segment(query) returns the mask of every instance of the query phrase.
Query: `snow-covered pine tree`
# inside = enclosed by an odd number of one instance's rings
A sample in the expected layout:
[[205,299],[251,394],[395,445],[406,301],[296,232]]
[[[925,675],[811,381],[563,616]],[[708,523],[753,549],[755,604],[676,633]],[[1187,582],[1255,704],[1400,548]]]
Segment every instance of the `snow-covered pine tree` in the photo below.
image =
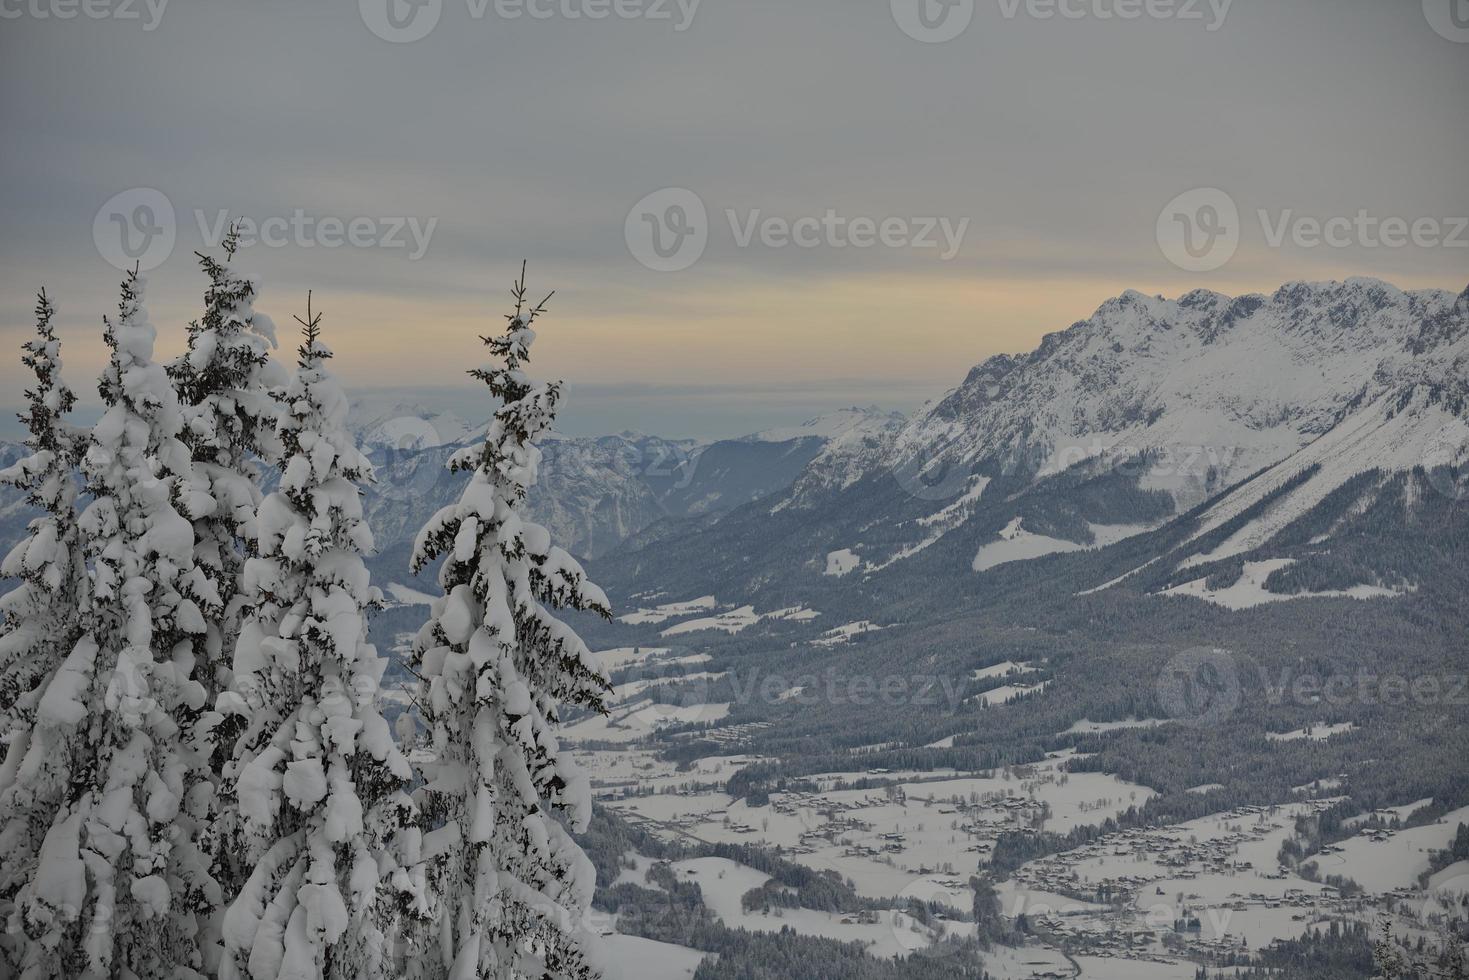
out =
[[271,393],[285,385],[285,374],[268,356],[276,345],[275,326],[266,315],[255,310],[256,283],[232,267],[239,242],[238,228],[232,226],[223,240],[224,262],[196,252],[209,281],[203,318],[189,324],[187,352],[168,366],[183,411],[184,425],[180,438],[191,451],[196,478],[204,479],[217,508],[195,521],[195,561],[219,594],[219,615],[208,617],[205,647],[209,669],[199,673],[211,701],[228,685],[228,668],[238,631],[240,610],[239,583],[244,557],[256,538],[254,524],[261,497],[258,460],[274,461],[277,454],[276,430],[277,404]]
[[[90,435],[81,467],[93,499],[78,519],[90,572],[91,603],[83,615],[83,634],[45,683],[36,704],[34,744],[50,749],[49,767],[24,790],[35,802],[30,824],[41,841],[35,869],[17,890],[12,922],[21,978],[82,977],[197,978],[205,967],[197,937],[199,917],[219,905],[220,893],[196,844],[209,790],[202,760],[187,723],[203,705],[204,689],[193,679],[196,639],[202,634],[209,584],[194,565],[190,516],[206,512],[214,502],[191,487],[189,450],[177,439],[180,423],[177,401],[162,366],[152,360],[155,332],[142,307],[143,284],[134,270],[124,281],[118,317],[104,322],[111,355],[99,386],[105,409]],[[20,775],[36,770],[23,760]]]
[[[204,317],[189,324],[187,351],[168,366],[184,417],[180,437],[191,453],[195,481],[216,501],[216,508],[194,519],[194,559],[216,596],[207,613],[198,675],[210,706],[228,686],[242,610],[241,577],[245,558],[253,552],[256,537],[255,520],[261,500],[259,461],[275,462],[279,450],[276,432],[279,405],[273,394],[285,386],[286,374],[268,354],[276,345],[275,324],[254,307],[257,285],[233,266],[239,243],[238,229],[232,226],[222,242],[225,261],[196,252],[208,279]],[[241,832],[237,803],[222,773],[242,726],[239,718],[206,714],[200,720],[200,733],[206,740],[216,793],[203,845],[211,856],[212,872],[227,896],[237,894],[251,871],[238,844]],[[210,943],[218,939],[218,921],[206,926]]]
[[523,371],[545,301],[531,309],[525,301],[524,268],[512,291],[516,306],[504,335],[482,338],[497,362],[471,372],[501,401],[483,443],[456,453],[449,467],[473,473],[458,502],[439,511],[418,534],[412,563],[415,571],[443,556],[439,579],[444,592],[415,641],[412,665],[421,678],[418,701],[426,728],[421,750],[433,758],[422,765],[426,782],[415,794],[424,830],[415,874],[423,876],[427,903],[405,922],[411,976],[438,978],[585,978],[597,976],[583,920],[595,886],[595,870],[553,811],[564,811],[574,831],[584,830],[590,817],[590,786],[558,744],[555,729],[562,704],[601,710],[607,677],[574,630],[551,613],[556,607],[610,614],[606,598],[569,554],[552,544],[546,529],[523,518],[526,493],[535,481],[541,454],[535,443],[553,423],[560,384],[532,382]]
[[28,431],[28,454],[0,474],[0,480],[25,492],[28,504],[41,512],[28,526],[26,537],[9,552],[0,571],[21,583],[0,600],[0,739],[4,745],[4,762],[0,764],[0,929],[0,975],[20,975],[27,955],[26,929],[15,900],[22,887],[36,875],[43,834],[63,795],[70,757],[89,748],[67,742],[56,727],[37,725],[39,704],[52,679],[81,636],[81,618],[87,602],[86,565],[77,524],[75,470],[81,436],[63,420],[76,398],[61,379],[60,345],[52,326],[54,308],[43,289],[36,304],[36,337],[23,345],[23,362],[35,373],[35,385],[27,390],[28,411],[20,416]]
[[281,485],[259,508],[257,554],[246,562],[243,582],[247,607],[234,660],[232,686],[219,700],[220,713],[241,717],[244,727],[226,771],[243,819],[242,852],[251,874],[225,914],[223,980],[310,980],[315,977],[360,980],[388,975],[387,939],[400,902],[386,880],[399,868],[393,849],[413,807],[403,788],[412,770],[397,748],[375,699],[387,663],[366,640],[365,610],[380,599],[361,557],[372,548],[372,535],[362,516],[359,483],[371,479],[371,467],[345,428],[348,401],[325,363],[332,355],[320,339],[320,314],[312,315],[309,302],[297,372],[285,394],[279,432],[284,454]]

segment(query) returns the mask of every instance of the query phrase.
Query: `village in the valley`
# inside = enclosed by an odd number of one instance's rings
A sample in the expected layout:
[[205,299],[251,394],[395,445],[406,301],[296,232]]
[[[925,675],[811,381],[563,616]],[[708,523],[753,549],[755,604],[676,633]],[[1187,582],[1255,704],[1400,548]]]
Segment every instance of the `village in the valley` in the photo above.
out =
[[[723,789],[734,772],[762,760],[749,754],[717,755],[680,766],[660,759],[651,737],[667,724],[706,722],[698,737],[733,753],[767,722],[720,725],[729,705],[668,705],[646,700],[647,684],[621,686],[611,714],[581,719],[564,732],[601,803],[664,841],[759,844],[814,870],[835,872],[865,899],[891,899],[891,908],[843,914],[801,909],[746,910],[740,898],[769,877],[725,859],[699,858],[676,863],[677,872],[700,884],[707,904],[729,927],[775,931],[784,928],[862,944],[877,956],[901,956],[971,932],[972,876],[987,872],[996,840],[1007,831],[1062,833],[1098,825],[1153,796],[1153,791],[1106,774],[1068,771],[1068,763],[1083,757],[1074,749],[1050,753],[1042,763],[979,773],[896,771],[864,767],[805,779],[816,788],[772,793],[762,806],[731,798]],[[1393,921],[1402,932],[1431,930],[1435,881],[1423,890],[1417,880],[1432,851],[1445,847],[1469,809],[1408,829],[1391,829],[1428,800],[1384,811],[1363,833],[1313,855],[1311,881],[1281,861],[1282,845],[1297,832],[1298,821],[1332,805],[1330,778],[1298,788],[1293,801],[1275,806],[1247,806],[1178,824],[1113,831],[1074,848],[1025,862],[995,885],[1002,915],[1027,938],[1024,947],[999,947],[985,955],[986,969],[995,977],[1193,978],[1198,967],[1232,953],[1237,958],[1331,921]],[[913,897],[957,911],[924,926],[901,911]],[[706,658],[680,653],[682,678],[698,677]],[[650,860],[632,854],[629,878],[644,883]],[[634,651],[611,651],[613,663],[627,663]],[[636,657],[657,657],[662,651],[639,650]]]

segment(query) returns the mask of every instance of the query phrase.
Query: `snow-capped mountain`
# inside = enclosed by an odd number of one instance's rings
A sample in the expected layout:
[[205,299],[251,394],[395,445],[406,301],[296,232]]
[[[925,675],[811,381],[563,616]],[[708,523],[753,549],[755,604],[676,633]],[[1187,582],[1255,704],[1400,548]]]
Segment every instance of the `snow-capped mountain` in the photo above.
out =
[[[797,569],[815,577],[836,568],[842,577],[898,574],[905,563],[925,562],[976,572],[1056,553],[1097,548],[1167,526],[1168,549],[1178,548],[1154,572],[1197,566],[1216,576],[1239,575],[1245,560],[1277,560],[1271,542],[1299,544],[1288,530],[1311,522],[1317,550],[1371,509],[1391,506],[1400,521],[1426,493],[1453,502],[1465,493],[1461,475],[1469,464],[1469,292],[1402,291],[1378,280],[1354,279],[1343,282],[1288,284],[1270,295],[1227,296],[1199,289],[1174,300],[1128,292],[1105,303],[1088,319],[1047,337],[1029,354],[995,356],[974,368],[960,385],[901,425],[866,426],[851,437],[833,439],[787,492],[731,515],[714,528],[716,539],[688,543],[705,555],[725,555],[721,570],[739,581],[689,580],[688,587],[727,595]],[[683,575],[692,569],[662,544],[619,562],[642,573],[655,563]]]
[[[1290,283],[1270,296],[1250,295],[1233,298],[1201,289],[1173,301],[1129,291],[1103,304],[1091,318],[1046,338],[1026,356],[996,355],[973,369],[963,384],[897,431],[889,444],[831,447],[823,462],[836,467],[838,455],[852,455],[842,472],[892,470],[944,460],[966,464],[999,463],[1043,477],[1087,460],[1153,454],[1142,467],[1142,486],[1166,490],[1184,507],[1264,466],[1275,464],[1333,428],[1359,408],[1422,385],[1426,392],[1463,392],[1469,359],[1464,297],[1437,290],[1404,292],[1377,280],[1355,279],[1342,283]],[[819,469],[800,482],[800,498],[824,484]]]

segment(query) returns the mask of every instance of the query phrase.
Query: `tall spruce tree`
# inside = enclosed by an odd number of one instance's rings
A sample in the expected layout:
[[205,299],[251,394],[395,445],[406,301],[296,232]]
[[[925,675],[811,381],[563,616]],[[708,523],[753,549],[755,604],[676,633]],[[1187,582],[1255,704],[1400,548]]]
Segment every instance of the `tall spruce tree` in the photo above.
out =
[[[275,326],[267,316],[253,308],[258,286],[233,265],[239,242],[238,229],[232,226],[222,242],[224,261],[196,252],[208,280],[204,316],[189,325],[187,350],[167,367],[184,415],[180,438],[192,454],[194,479],[207,489],[217,506],[193,520],[195,561],[214,594],[206,615],[198,678],[205,687],[207,705],[229,686],[231,662],[238,639],[243,606],[242,573],[246,557],[255,551],[256,517],[261,500],[260,462],[275,463],[279,454],[277,393],[285,386],[286,374],[268,355],[276,345]],[[243,723],[238,717],[206,713],[200,720],[216,791],[203,845],[211,858],[212,872],[227,894],[237,894],[251,871],[238,844],[241,822],[232,787],[222,774]],[[218,942],[218,919],[205,924],[209,943]]]
[[442,556],[439,580],[444,592],[415,641],[412,665],[421,678],[418,701],[424,720],[425,784],[415,794],[424,829],[418,860],[427,900],[406,923],[410,976],[442,978],[583,978],[597,976],[582,920],[593,894],[596,871],[553,811],[564,811],[574,832],[584,831],[590,816],[590,786],[556,742],[558,711],[567,704],[601,710],[607,678],[575,631],[551,612],[560,607],[610,615],[607,599],[566,551],[551,544],[549,532],[521,516],[542,455],[535,443],[553,424],[560,385],[532,382],[523,371],[545,303],[528,308],[523,271],[511,290],[516,304],[505,334],[482,338],[497,362],[471,372],[500,402],[483,443],[460,451],[450,461],[451,470],[472,472],[459,501],[437,512],[417,537],[412,562],[415,572]]
[[90,572],[91,601],[82,618],[83,634],[45,684],[35,707],[35,730],[46,743],[55,746],[48,778],[29,792],[52,794],[30,816],[41,842],[38,862],[15,896],[19,972],[22,977],[201,977],[206,966],[198,941],[199,915],[209,915],[222,899],[197,842],[209,790],[205,764],[189,725],[203,704],[204,688],[193,678],[211,587],[194,564],[191,517],[209,511],[214,501],[192,483],[189,450],[177,439],[181,423],[176,397],[162,367],[152,360],[155,332],[143,309],[143,283],[133,271],[124,281],[117,320],[105,320],[105,340],[112,353],[99,385],[105,411],[91,431],[81,467],[92,499],[78,519]]
[[81,618],[88,603],[85,557],[77,524],[75,467],[83,437],[63,420],[76,398],[61,378],[60,344],[51,325],[55,310],[43,289],[36,304],[36,337],[23,345],[23,362],[35,375],[35,385],[26,391],[28,410],[19,417],[28,430],[27,455],[0,474],[0,480],[26,493],[27,503],[41,513],[29,523],[26,537],[7,554],[0,572],[20,583],[0,600],[0,739],[6,747],[0,767],[0,856],[0,974],[16,976],[50,958],[31,946],[32,933],[43,936],[48,924],[28,921],[17,899],[22,888],[36,876],[45,830],[57,810],[76,756],[91,749],[68,738],[65,728],[40,722],[40,703],[65,659],[81,638]]
[[257,554],[246,562],[243,581],[246,612],[234,657],[232,686],[219,700],[220,713],[240,717],[243,727],[225,774],[243,817],[241,840],[232,841],[253,871],[224,917],[225,958],[221,978],[362,980],[390,975],[388,940],[399,903],[390,879],[399,866],[393,849],[413,805],[403,789],[411,772],[375,702],[387,661],[366,640],[365,610],[380,600],[361,557],[372,549],[372,536],[362,514],[359,484],[371,479],[371,467],[346,430],[347,399],[325,364],[332,354],[320,340],[320,315],[311,315],[309,302],[297,372],[285,395],[279,433],[284,452],[281,484],[259,508]]
[[238,229],[232,226],[222,243],[226,261],[196,252],[209,281],[203,318],[189,324],[187,351],[167,367],[177,392],[185,421],[180,437],[193,456],[195,476],[206,481],[217,507],[195,521],[195,560],[219,595],[219,616],[209,618],[205,640],[210,670],[200,673],[211,699],[228,685],[228,665],[238,633],[241,605],[239,573],[256,536],[254,524],[262,496],[258,461],[274,462],[279,450],[276,435],[277,405],[271,393],[285,385],[285,374],[270,360],[269,351],[276,346],[275,326],[266,315],[253,309],[258,286],[232,266],[239,243]]

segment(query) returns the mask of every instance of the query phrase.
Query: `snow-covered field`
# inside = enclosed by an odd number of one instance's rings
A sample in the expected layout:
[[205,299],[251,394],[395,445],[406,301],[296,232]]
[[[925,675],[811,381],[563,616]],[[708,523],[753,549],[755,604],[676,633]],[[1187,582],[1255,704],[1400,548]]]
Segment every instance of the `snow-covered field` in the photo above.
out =
[[846,643],[855,637],[866,633],[880,630],[885,628],[864,620],[846,624],[827,631],[817,638],[810,641],[811,645],[818,646],[834,646]]
[[805,621],[816,618],[820,613],[801,606],[790,607],[765,613],[757,613],[752,605],[745,605],[710,616],[687,620],[664,629],[660,634],[664,637],[677,636],[707,630],[718,630],[734,634],[742,631],[750,626],[767,619]]
[[1332,725],[1314,725],[1309,728],[1299,729],[1283,733],[1266,733],[1266,739],[1280,742],[1301,740],[1324,741],[1333,736],[1348,733],[1355,729],[1355,725],[1349,721]]
[[1133,728],[1150,728],[1169,723],[1164,719],[1129,719],[1107,722],[1095,722],[1085,719],[1080,720],[1068,728],[1063,734],[1094,734]]
[[687,601],[666,604],[647,609],[640,609],[635,612],[618,617],[619,622],[631,625],[659,624],[677,616],[691,615],[701,611],[715,609],[718,605],[716,598],[711,595]]
[[1360,599],[1391,598],[1406,594],[1403,590],[1363,584],[1356,585],[1344,590],[1325,590],[1314,592],[1282,593],[1268,591],[1264,584],[1272,573],[1293,564],[1296,559],[1271,559],[1245,563],[1240,578],[1230,586],[1215,590],[1208,589],[1204,577],[1165,590],[1160,594],[1191,596],[1234,610],[1254,607],[1264,603],[1306,598],[1349,598]]
[[827,553],[824,575],[842,577],[857,569],[861,563],[860,559],[851,549],[842,549]]
[[973,571],[984,571],[1009,562],[1033,559],[1051,554],[1101,548],[1152,529],[1149,525],[1089,525],[1095,541],[1091,546],[1027,531],[1022,525],[1022,519],[1017,517],[1000,532],[1000,540],[982,546],[972,560]]
[[602,937],[606,980],[690,980],[700,964],[708,954],[678,946],[633,936],[612,935]]

